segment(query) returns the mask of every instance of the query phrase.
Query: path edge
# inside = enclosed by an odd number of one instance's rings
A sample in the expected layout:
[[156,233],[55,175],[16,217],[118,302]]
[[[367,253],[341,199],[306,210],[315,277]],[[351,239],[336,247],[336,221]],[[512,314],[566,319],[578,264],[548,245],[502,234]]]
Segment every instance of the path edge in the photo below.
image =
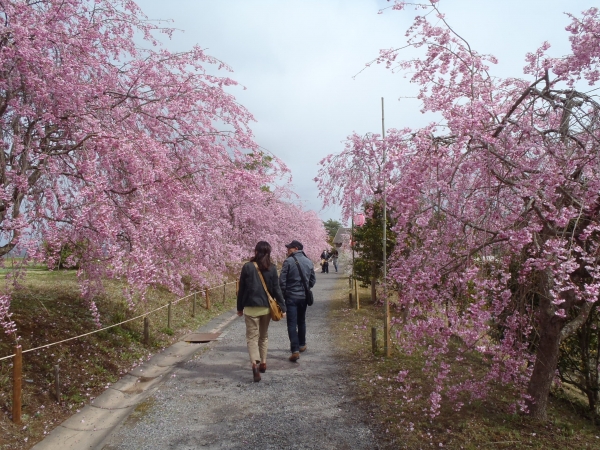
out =
[[[56,427],[43,439],[33,446],[31,450],[50,450],[58,448],[65,450],[101,449],[113,432],[123,424],[139,404],[145,401],[156,392],[179,366],[193,358],[198,352],[211,347],[212,343],[191,344],[179,341],[155,354],[147,361],[131,370],[105,391],[77,413],[68,418]],[[235,307],[215,317],[197,329],[196,332],[214,333],[221,332],[227,328],[238,318]]]

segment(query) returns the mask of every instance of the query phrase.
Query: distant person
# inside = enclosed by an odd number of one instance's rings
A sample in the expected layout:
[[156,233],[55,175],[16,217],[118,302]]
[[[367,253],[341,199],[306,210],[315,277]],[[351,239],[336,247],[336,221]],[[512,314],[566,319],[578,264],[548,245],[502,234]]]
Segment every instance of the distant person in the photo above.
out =
[[261,241],[256,244],[254,257],[243,266],[240,277],[237,301],[237,316],[245,315],[247,345],[252,367],[254,382],[258,382],[262,379],[260,373],[266,373],[266,364],[268,344],[268,329],[271,318],[268,299],[259,275],[259,269],[270,294],[278,303],[285,315],[286,309],[285,302],[279,286],[276,266],[271,262],[271,245],[267,242]]
[[333,250],[331,257],[332,258],[330,258],[333,264],[336,274],[338,271],[338,256],[339,258],[338,250]]
[[[300,358],[300,352],[306,351],[306,312],[307,308],[306,295],[306,289],[312,288],[316,281],[313,263],[303,252],[303,244],[295,240],[286,245],[288,257],[283,264],[279,280],[279,284],[285,300],[287,312],[287,320],[288,334],[290,342],[291,355],[288,360],[295,362]],[[305,281],[307,286],[303,282],[303,277]]]
[[326,249],[322,252],[321,257],[321,265],[322,269],[321,273],[328,273],[329,261],[330,254],[329,253]]

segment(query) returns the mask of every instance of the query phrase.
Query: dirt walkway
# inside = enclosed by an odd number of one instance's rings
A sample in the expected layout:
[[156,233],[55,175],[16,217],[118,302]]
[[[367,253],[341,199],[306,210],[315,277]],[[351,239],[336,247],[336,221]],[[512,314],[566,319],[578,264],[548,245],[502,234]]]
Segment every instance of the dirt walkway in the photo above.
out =
[[245,342],[245,326],[242,318],[236,319],[225,332],[223,339],[214,345],[210,351],[185,363],[155,395],[138,407],[126,422],[106,440],[103,449],[226,449],[249,448],[282,449],[373,449],[377,448],[371,431],[361,419],[362,413],[349,400],[347,382],[342,371],[346,370],[336,360],[335,349],[327,325],[326,316],[330,301],[339,291],[341,274],[319,274],[314,291],[316,300],[307,315],[307,350],[297,363],[288,362],[289,344],[285,322],[272,323],[269,332],[269,346],[268,369],[260,383],[253,383]]

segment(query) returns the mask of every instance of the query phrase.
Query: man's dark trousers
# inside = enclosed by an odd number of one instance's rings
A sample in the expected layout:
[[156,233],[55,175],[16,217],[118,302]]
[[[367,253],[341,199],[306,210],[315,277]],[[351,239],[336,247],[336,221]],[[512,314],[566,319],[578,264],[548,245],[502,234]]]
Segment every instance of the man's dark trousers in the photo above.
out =
[[305,299],[286,299],[286,306],[287,310],[286,315],[289,339],[292,353],[299,352],[299,348],[306,345],[306,315],[307,305]]

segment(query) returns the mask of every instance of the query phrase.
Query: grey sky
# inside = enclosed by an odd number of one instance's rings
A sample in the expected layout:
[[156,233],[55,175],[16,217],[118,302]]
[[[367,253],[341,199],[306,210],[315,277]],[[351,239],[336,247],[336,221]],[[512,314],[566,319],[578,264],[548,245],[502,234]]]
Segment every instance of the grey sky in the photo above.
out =
[[[164,43],[171,50],[185,50],[196,44],[208,49],[207,53],[225,62],[235,70],[230,76],[247,88],[231,90],[240,102],[250,110],[257,121],[253,126],[257,143],[282,159],[292,171],[294,188],[308,208],[319,211],[323,219],[338,219],[339,211],[334,208],[322,211],[313,179],[317,174],[319,160],[327,154],[342,151],[344,138],[354,131],[361,133],[381,131],[380,98],[386,97],[386,128],[416,127],[428,122],[419,112],[419,103],[413,99],[397,99],[414,95],[415,89],[401,73],[394,74],[380,66],[372,66],[353,79],[366,63],[376,57],[380,48],[400,47],[405,41],[404,33],[414,16],[413,10],[377,12],[391,4],[381,0],[136,0],[149,19],[173,19],[171,26],[183,30]],[[565,27],[569,20],[562,12],[579,13],[595,4],[590,0],[441,0],[440,7],[455,30],[479,52],[494,54],[500,61],[491,73],[501,76],[521,76],[525,52],[534,51],[546,39],[552,44],[551,53],[557,56],[567,53],[569,49]]]

